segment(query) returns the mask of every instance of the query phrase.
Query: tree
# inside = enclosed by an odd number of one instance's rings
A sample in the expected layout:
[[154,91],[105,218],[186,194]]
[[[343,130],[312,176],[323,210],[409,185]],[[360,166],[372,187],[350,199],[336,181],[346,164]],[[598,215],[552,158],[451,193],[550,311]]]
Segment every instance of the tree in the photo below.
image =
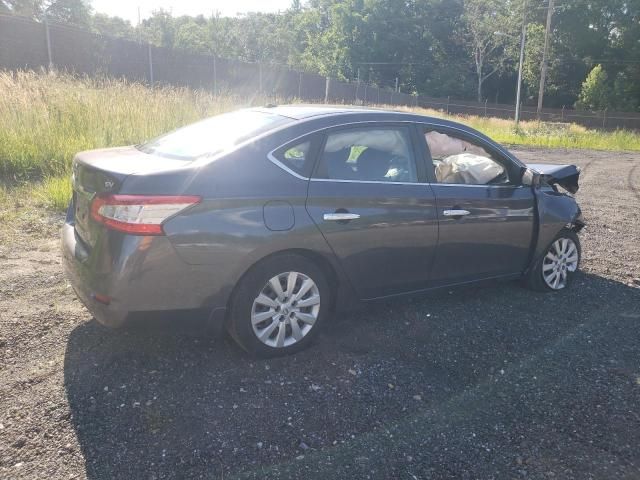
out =
[[37,18],[42,8],[42,0],[0,0],[0,13],[8,14],[12,14],[30,17],[33,18]]
[[92,30],[98,34],[131,39],[135,38],[135,30],[129,21],[118,17],[113,17],[101,13],[97,13],[92,16],[91,22]]
[[608,76],[600,64],[593,68],[583,83],[579,98],[576,103],[576,107],[581,109],[602,110],[608,108],[611,94],[608,82]]
[[510,16],[510,7],[513,7],[513,2],[502,0],[465,0],[464,7],[463,20],[466,26],[468,47],[473,58],[475,66],[475,72],[477,79],[477,99],[480,103],[483,99],[483,92],[482,88],[485,81],[495,74],[504,70],[509,59],[507,47],[517,35],[514,25],[513,16]]
[[211,47],[210,36],[206,25],[202,25],[192,20],[189,20],[178,26],[176,30],[174,42],[174,47],[180,49],[202,54],[211,52]]
[[92,10],[87,0],[51,0],[44,2],[41,15],[46,15],[47,19],[54,22],[73,25],[84,28],[89,29],[91,22],[91,16]]
[[143,38],[147,41],[157,46],[169,48],[173,48],[175,37],[175,20],[169,11],[162,9],[152,11],[152,15],[149,19],[144,19],[139,27]]

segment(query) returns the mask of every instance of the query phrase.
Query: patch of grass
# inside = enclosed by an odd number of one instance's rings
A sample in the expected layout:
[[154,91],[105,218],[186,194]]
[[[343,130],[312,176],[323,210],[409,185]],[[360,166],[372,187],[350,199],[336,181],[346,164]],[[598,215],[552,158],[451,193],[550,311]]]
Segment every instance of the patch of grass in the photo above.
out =
[[63,217],[62,213],[66,208],[66,204],[62,209],[54,210],[42,207],[52,205],[49,201],[44,202],[36,194],[40,187],[39,183],[22,182],[24,183],[7,186],[0,183],[0,258],[10,253],[16,241],[24,242],[26,232],[30,240],[46,238],[51,238],[61,226]]
[[41,182],[34,185],[31,193],[36,201],[41,205],[60,212],[65,211],[70,201],[72,194],[71,180],[67,175],[60,177],[47,177]]

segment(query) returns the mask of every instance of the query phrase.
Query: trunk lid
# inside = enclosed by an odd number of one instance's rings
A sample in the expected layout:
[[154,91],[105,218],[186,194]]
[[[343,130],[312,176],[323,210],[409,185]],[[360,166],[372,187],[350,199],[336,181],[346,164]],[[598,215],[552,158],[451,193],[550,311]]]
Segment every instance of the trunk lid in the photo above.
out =
[[93,198],[98,194],[106,192],[117,193],[127,177],[133,174],[141,175],[178,168],[185,165],[186,161],[165,158],[147,154],[132,146],[85,151],[79,153],[74,157],[72,183],[73,191],[72,206],[74,217],[75,229],[80,238],[88,245],[93,246],[96,242],[102,226],[92,220],[90,211]]
[[575,165],[561,165],[537,163],[530,163],[526,166],[539,174],[540,174],[542,180],[551,185],[559,185],[571,193],[574,194],[579,190],[579,182],[580,168]]

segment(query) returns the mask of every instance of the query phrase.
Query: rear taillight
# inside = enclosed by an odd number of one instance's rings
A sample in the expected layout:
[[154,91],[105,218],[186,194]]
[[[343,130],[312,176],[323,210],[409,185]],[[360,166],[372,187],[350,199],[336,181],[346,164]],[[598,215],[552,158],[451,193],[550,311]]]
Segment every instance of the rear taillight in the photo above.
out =
[[94,220],[112,229],[136,235],[163,235],[162,223],[170,217],[191,206],[200,202],[201,198],[197,196],[159,196],[137,195],[97,195],[91,203],[91,215]]

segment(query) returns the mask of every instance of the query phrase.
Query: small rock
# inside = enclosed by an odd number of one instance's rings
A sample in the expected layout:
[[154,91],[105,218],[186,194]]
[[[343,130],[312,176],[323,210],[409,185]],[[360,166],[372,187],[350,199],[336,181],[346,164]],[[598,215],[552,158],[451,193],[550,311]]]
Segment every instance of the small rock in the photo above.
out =
[[310,447],[303,441],[301,441],[299,445],[299,448],[305,451],[309,449]]
[[321,389],[322,388],[318,385],[314,384],[312,384],[310,388],[314,391],[317,391]]
[[351,369],[348,370],[348,371],[350,374],[355,376],[356,374],[357,376],[357,372],[355,370]]
[[106,386],[102,389],[106,392],[110,391],[109,390],[108,386]]
[[11,445],[15,448],[21,449],[26,443],[26,438],[22,437],[20,437]]
[[257,442],[256,446],[257,446],[258,449],[262,449],[263,445],[263,442]]
[[393,389],[395,388],[393,384],[389,383],[388,382],[388,387],[389,389]]
[[296,457],[296,460],[302,460],[304,459],[304,455],[300,455]]
[[417,401],[421,401],[422,399],[421,395],[415,395],[414,394],[413,399]]

